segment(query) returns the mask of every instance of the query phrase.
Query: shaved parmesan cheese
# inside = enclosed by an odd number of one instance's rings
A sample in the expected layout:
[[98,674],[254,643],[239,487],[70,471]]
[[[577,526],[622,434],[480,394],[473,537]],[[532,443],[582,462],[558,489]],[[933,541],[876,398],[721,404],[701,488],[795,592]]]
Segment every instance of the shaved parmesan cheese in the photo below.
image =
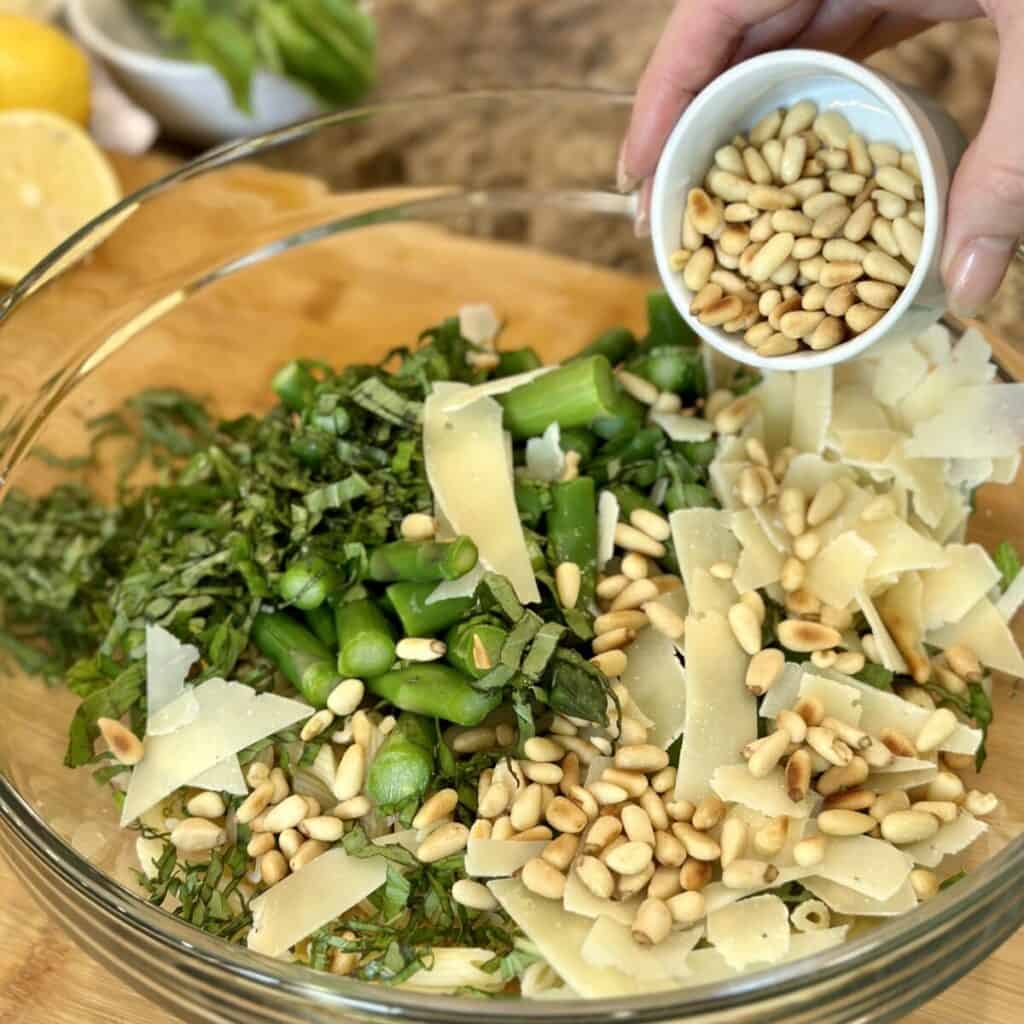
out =
[[877,558],[877,549],[857,533],[851,530],[841,534],[833,540],[814,558],[808,562],[805,588],[825,603],[843,609],[853,600],[857,590],[864,585],[870,567]]
[[738,480],[744,467],[742,463],[732,462],[716,457],[709,466],[709,478],[713,492],[720,505],[727,510],[741,507],[736,491]]
[[875,430],[887,430],[892,425],[885,409],[868,392],[863,386],[852,385],[835,388],[830,432],[837,436],[848,431]]
[[[731,968],[718,949],[709,947],[694,950],[686,962],[691,972],[689,976],[678,980],[677,984],[683,988],[699,985],[706,985],[734,978],[747,972]],[[848,926],[839,927],[806,933],[793,933],[790,938],[789,951],[779,962],[792,962],[824,951],[841,944],[847,938]]]
[[967,500],[959,492],[948,491],[940,518],[933,528],[933,532],[936,539],[941,542],[945,542],[956,539],[956,534],[965,524],[970,511]]
[[744,684],[749,658],[739,645],[725,617],[716,611],[701,616],[691,615],[686,619],[686,667],[687,689],[685,725],[676,782],[675,798],[696,802],[710,794],[710,778],[720,766],[741,763],[743,747],[757,737],[757,701]]
[[414,829],[405,829],[373,838],[372,842],[377,846],[399,845],[414,854],[428,833],[427,829],[418,830]]
[[791,800],[787,792],[783,770],[779,767],[763,778],[754,777],[744,764],[730,763],[717,768],[711,778],[711,789],[724,801],[737,803],[770,817],[785,816],[796,818],[807,818],[814,805],[814,797],[810,794],[798,803]]
[[539,438],[531,438],[527,441],[525,453],[526,463],[526,474],[528,478],[548,482],[554,482],[560,479],[565,467],[565,455],[560,445],[560,427],[558,421],[553,421]]
[[762,894],[721,908],[709,914],[706,923],[707,939],[722,955],[728,965],[739,971],[753,963],[776,963],[789,952],[790,930],[787,907],[778,897],[770,894]]
[[800,684],[799,697],[814,697],[822,702],[825,715],[855,726],[860,723],[862,712],[861,695],[855,687],[848,686],[829,678],[812,673],[804,673]]
[[870,566],[868,573],[870,577],[893,575],[913,570],[941,568],[948,564],[949,559],[941,545],[917,532],[901,519],[892,516],[876,522],[861,521],[857,527],[857,534],[877,551],[877,556]]
[[219,792],[224,792],[237,796],[247,796],[249,791],[244,778],[237,756],[231,756],[184,783],[189,787]]
[[928,361],[931,367],[936,367],[948,361],[951,357],[952,343],[952,335],[949,329],[941,324],[935,324],[913,339],[913,344]]
[[929,368],[927,359],[908,341],[901,340],[898,344],[889,345],[879,361],[874,384],[874,397],[883,404],[889,406],[898,406],[901,401],[922,383]]
[[[906,445],[905,451],[908,456],[932,458],[974,458],[1013,457],[1024,443],[1024,384],[998,383],[959,388],[944,398],[941,410],[937,415],[914,424],[913,435]],[[958,356],[954,349],[954,362]]]
[[451,992],[467,987],[493,992],[504,987],[507,983],[500,971],[488,972],[481,970],[479,966],[495,958],[493,951],[481,948],[463,947],[432,947],[425,961],[429,966],[422,967],[407,981],[400,984],[401,988],[414,991],[437,992]]
[[754,391],[762,417],[765,448],[770,452],[777,451],[789,443],[793,413],[794,375],[789,373],[769,372],[763,375],[761,382]]
[[459,332],[462,337],[474,344],[484,346],[490,346],[499,332],[501,325],[492,306],[483,302],[482,304],[468,304],[461,307],[458,312]]
[[597,518],[597,562],[599,570],[611,559],[614,553],[614,539],[615,529],[619,518],[620,508],[618,500],[612,492],[605,490],[600,493],[598,501]]
[[935,527],[945,511],[949,492],[946,482],[943,462],[939,460],[906,457],[905,443],[891,451],[886,460],[886,466],[892,470],[896,480],[911,492],[915,509],[920,518],[930,527]]
[[939,413],[948,397],[958,386],[956,371],[948,363],[930,371],[920,386],[908,395],[898,411],[900,421],[909,426],[923,422]]
[[686,962],[687,956],[703,935],[703,926],[672,933],[657,945],[641,945],[634,940],[628,926],[606,917],[600,917],[593,925],[584,942],[581,952],[583,959],[595,967],[610,967],[651,984],[651,992],[660,988],[673,988],[672,978],[688,976],[689,972]]
[[773,503],[772,505],[762,505],[752,510],[759,525],[767,538],[777,551],[788,554],[790,550],[792,540],[782,523],[778,514],[777,505]]
[[475,593],[487,570],[481,559],[477,561],[476,566],[466,574],[453,580],[442,581],[426,598],[425,604],[429,605],[446,600],[467,597],[472,597]]
[[904,851],[919,864],[931,868],[937,867],[946,856],[957,854],[969,846],[988,830],[988,825],[963,809],[954,821],[941,825],[937,833],[929,839],[904,847]]
[[890,429],[873,429],[871,430],[852,430],[834,433],[841,456],[844,463],[867,469],[877,469],[885,466],[887,458],[896,446],[902,446],[904,435]]
[[528,842],[523,841],[470,838],[466,847],[465,869],[468,876],[490,878],[511,876],[521,869],[527,862],[535,857],[539,857],[546,845],[546,841]]
[[[724,561],[735,566],[739,556],[739,545],[730,527],[730,515],[726,511],[706,508],[676,510],[670,517],[673,541],[691,608],[697,613],[707,610],[726,611],[736,599],[736,589],[731,581],[715,579],[705,572],[716,562]],[[697,584],[698,570],[704,570],[704,578]]]
[[1021,454],[1019,450],[1014,456],[992,458],[992,472],[990,478],[991,483],[1006,485],[1014,483],[1019,472],[1021,461]]
[[599,998],[636,994],[648,990],[644,982],[612,966],[595,967],[584,959],[581,951],[593,924],[591,919],[568,912],[558,903],[533,894],[517,879],[499,879],[487,884],[503,908],[534,944],[562,979],[583,998]]
[[923,585],[922,608],[924,627],[929,630],[963,619],[977,602],[984,598],[990,589],[998,583],[1001,573],[983,548],[979,544],[964,545],[952,544],[944,548],[950,563],[946,567],[923,572],[920,577]]
[[629,926],[633,921],[641,902],[639,896],[623,900],[611,900],[594,895],[582,882],[575,871],[569,871],[563,895],[563,902],[565,910],[589,919],[604,917]]
[[975,605],[961,621],[947,625],[927,635],[927,642],[943,649],[959,644],[969,647],[986,667],[1018,677],[1024,676],[1024,659],[1006,621],[989,599],[984,598]]
[[477,545],[481,562],[490,569],[508,578],[522,603],[538,602],[540,598],[515,501],[513,485],[506,460],[501,407],[491,399],[483,398],[458,411],[444,411],[444,403],[467,390],[464,385],[438,382],[425,403],[423,439],[427,475],[436,500],[453,527],[460,533],[469,535]]
[[272,694],[258,695],[251,687],[219,679],[212,679],[190,690],[200,705],[199,715],[193,722],[167,736],[148,736],[144,743],[145,751],[143,759],[133,770],[122,810],[121,822],[122,828],[189,781],[255,742],[308,718],[314,710],[308,705]]
[[644,715],[654,723],[647,741],[665,749],[681,734],[685,721],[686,693],[686,676],[677,654],[676,645],[671,639],[653,628],[641,630],[636,640],[630,647],[626,669],[620,678],[632,700]]
[[554,370],[555,366],[547,366],[509,376],[490,380],[475,386],[468,386],[451,382],[436,382],[433,393],[437,395],[443,391],[444,395],[438,407],[439,411],[444,414],[452,414],[463,410],[482,399],[506,394]]
[[678,413],[652,412],[649,417],[652,422],[661,428],[672,441],[679,442],[698,442],[710,439],[713,434],[713,427],[708,421],[692,416],[685,416]]
[[385,883],[388,863],[381,857],[363,858],[351,857],[340,847],[336,846],[252,900],[250,906],[253,916],[253,925],[246,939],[249,949],[270,956],[280,956],[313,932],[360,902]]
[[803,491],[810,499],[828,481],[842,479],[850,479],[852,471],[840,463],[827,460],[818,455],[805,453],[792,458],[782,483],[783,488],[795,487]]
[[[147,624],[146,631],[147,735],[166,735],[194,721],[200,712],[198,703],[185,686],[185,681],[192,666],[199,658],[199,650],[192,645],[181,643],[174,635],[159,625]],[[189,696],[185,700],[180,699],[187,692]]]
[[733,512],[731,522],[732,529],[742,548],[733,578],[734,585],[740,593],[760,589],[779,580],[784,557],[762,528],[754,512],[749,509]]
[[830,366],[819,369],[802,371],[795,375],[793,401],[793,415],[790,440],[791,444],[802,452],[821,453],[831,419],[833,387],[833,372]]
[[992,361],[992,349],[984,335],[976,328],[972,327],[963,333],[952,351],[952,364],[961,381],[967,383],[985,383],[995,378],[996,368]]
[[910,911],[918,904],[909,876],[895,894],[885,900],[875,900],[847,887],[817,876],[803,878],[802,883],[806,889],[823,902],[834,912],[854,916],[872,916],[879,917],[896,916]]
[[804,674],[804,666],[798,663],[786,662],[782,674],[761,701],[760,710],[761,717],[770,718],[775,718],[780,710],[791,707],[797,701]]
[[861,587],[855,595],[855,599],[868,624],[876,643],[883,667],[894,672],[903,673],[908,670],[905,662],[887,630],[874,604],[865,590]]
[[973,458],[971,459],[951,459],[947,464],[946,477],[949,483],[955,487],[972,489],[989,480],[993,472],[993,460],[989,458]]
[[799,881],[813,873],[814,869],[796,866],[780,867],[778,875],[773,882],[747,889],[728,888],[723,882],[712,882],[702,890],[705,901],[706,910],[709,914],[721,908],[732,904],[742,899],[785,886],[794,881]]
[[893,897],[908,878],[914,862],[910,856],[884,841],[862,836],[841,837],[829,836],[824,859],[814,870],[818,876],[852,889],[875,900],[885,900]]
[[1005,622],[1009,623],[1016,614],[1024,600],[1024,572],[1019,572],[1009,586],[996,603],[996,609]]
[[[879,795],[897,790],[910,790],[929,783],[936,777],[938,769],[936,764],[911,758],[897,758],[893,764],[884,769],[880,769],[870,775],[867,785]],[[896,762],[904,762],[893,771]]]

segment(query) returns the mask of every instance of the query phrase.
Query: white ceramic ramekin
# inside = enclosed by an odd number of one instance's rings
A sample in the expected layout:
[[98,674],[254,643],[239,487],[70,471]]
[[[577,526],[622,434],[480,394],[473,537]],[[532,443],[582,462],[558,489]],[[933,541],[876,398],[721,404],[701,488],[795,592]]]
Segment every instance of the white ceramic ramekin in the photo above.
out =
[[[939,273],[947,197],[952,175],[967,145],[953,119],[924,94],[845,58],[813,50],[787,50],[758,56],[733,67],[710,83],[689,105],[669,137],[655,173],[651,200],[651,235],[659,273],[672,300],[693,329],[710,344],[736,361],[773,370],[796,370],[834,364],[859,354],[884,337],[917,334],[936,321],[945,309],[945,290]],[[892,308],[873,328],[831,349],[819,352],[803,350],[786,357],[761,357],[737,335],[704,325],[688,311],[692,294],[669,264],[670,254],[680,247],[681,226],[688,189],[700,184],[713,162],[714,151],[738,133],[747,131],[771,109],[790,106],[803,98],[815,101],[820,111],[839,110],[868,142],[890,142],[915,155],[921,172],[926,214],[921,256],[908,284]]]

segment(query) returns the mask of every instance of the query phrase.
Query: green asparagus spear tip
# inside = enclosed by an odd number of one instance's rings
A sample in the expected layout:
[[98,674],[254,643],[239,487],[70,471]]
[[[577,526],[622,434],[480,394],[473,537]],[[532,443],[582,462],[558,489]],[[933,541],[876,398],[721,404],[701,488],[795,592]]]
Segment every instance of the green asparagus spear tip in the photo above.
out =
[[279,593],[284,601],[305,611],[313,610],[321,605],[338,590],[341,581],[335,568],[324,559],[318,556],[308,556],[296,560],[291,563],[279,582]]
[[316,636],[286,613],[258,613],[253,623],[251,637],[257,647],[300,692],[309,703],[317,707],[324,707],[328,696],[342,678],[335,667],[333,654]]
[[433,732],[431,724],[421,716],[405,712],[400,715],[394,729],[381,746],[367,771],[366,792],[377,808],[386,811],[410,800],[418,800],[429,786],[434,773]]
[[435,663],[409,665],[366,680],[367,689],[400,709],[442,719],[464,726],[476,726],[501,703],[501,693],[485,694],[474,689],[469,678],[449,666]]
[[477,547],[470,537],[462,535],[449,542],[427,541],[395,541],[376,548],[370,555],[368,575],[370,579],[380,582],[406,581],[421,582],[448,580],[459,578],[476,566],[478,558]]
[[386,589],[387,600],[398,617],[407,636],[435,636],[462,619],[473,603],[472,597],[456,598],[441,600],[428,604],[427,600],[436,588],[437,584],[433,582],[414,582],[404,581],[391,584]]
[[387,618],[374,602],[367,598],[340,604],[335,607],[335,624],[338,641],[337,669],[343,676],[364,678],[386,672],[395,662],[395,644],[392,627]]

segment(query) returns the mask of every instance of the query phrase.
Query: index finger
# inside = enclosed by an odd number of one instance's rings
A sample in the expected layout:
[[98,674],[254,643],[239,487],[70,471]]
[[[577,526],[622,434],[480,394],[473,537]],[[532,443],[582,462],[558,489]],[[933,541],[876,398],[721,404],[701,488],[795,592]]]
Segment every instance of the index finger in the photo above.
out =
[[797,4],[799,0],[678,0],[639,83],[630,126],[622,149],[621,168],[625,177],[638,181],[652,174],[665,141],[679,116],[699,90],[728,65],[747,29]]

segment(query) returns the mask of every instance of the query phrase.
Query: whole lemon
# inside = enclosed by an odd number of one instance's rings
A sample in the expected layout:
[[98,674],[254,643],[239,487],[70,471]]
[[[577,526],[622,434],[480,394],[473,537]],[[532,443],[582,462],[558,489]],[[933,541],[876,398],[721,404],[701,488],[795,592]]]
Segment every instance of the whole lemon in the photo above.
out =
[[54,112],[83,125],[88,122],[90,103],[89,68],[86,56],[66,35],[54,27],[32,18],[11,14],[0,14],[0,110],[19,109],[40,109]]

